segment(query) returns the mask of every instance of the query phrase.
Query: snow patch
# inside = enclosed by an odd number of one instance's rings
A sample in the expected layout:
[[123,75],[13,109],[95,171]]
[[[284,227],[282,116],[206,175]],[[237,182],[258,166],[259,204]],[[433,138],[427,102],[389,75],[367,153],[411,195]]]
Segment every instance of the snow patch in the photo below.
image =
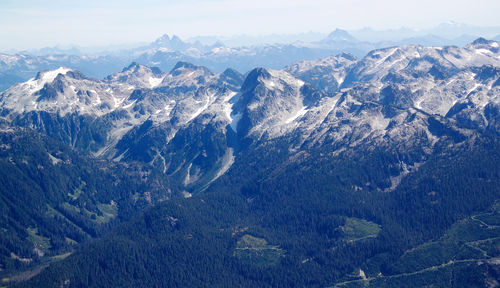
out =
[[237,132],[237,128],[238,124],[242,117],[242,115],[241,113],[237,113],[232,116],[230,125],[231,129],[235,132]]
[[372,129],[377,130],[386,130],[386,129],[390,122],[390,118],[385,118],[381,115],[379,115],[372,117],[368,117],[368,120],[370,125]]
[[191,115],[188,121],[189,122],[191,121],[200,115],[203,111],[207,109],[210,103],[208,100],[206,104],[205,102],[205,105],[201,107]]
[[154,78],[156,77],[152,77],[148,79],[149,81],[149,85],[150,83],[151,88],[154,88],[160,85],[164,79],[166,77]]
[[494,53],[489,50],[485,49],[476,49],[475,52],[476,54],[480,54],[485,55],[483,54],[490,55]]
[[470,89],[467,93],[467,95],[476,90],[480,85],[479,83],[475,83],[474,87]]
[[359,269],[359,277],[364,280],[368,279],[367,278],[365,272],[361,269]]
[[132,102],[128,104],[123,106],[122,108],[125,109],[127,109],[131,107],[136,103],[137,99]]
[[59,68],[55,70],[49,71],[42,73],[41,77],[40,81],[41,80],[45,83],[50,83],[54,81],[55,79],[59,74],[66,75],[67,72],[71,71],[71,69],[64,67],[59,67]]
[[[190,183],[191,179],[190,179],[191,177],[190,172],[192,167],[192,163],[190,163],[187,169],[187,172],[185,178],[183,182],[184,186],[186,186]],[[187,198],[186,196],[185,198]]]
[[422,109],[421,104],[423,101],[423,99],[419,99],[414,102],[414,107],[418,109]]
[[214,92],[214,94],[210,95],[207,99],[205,104],[192,114],[187,122],[189,122],[196,118],[197,117],[211,105],[209,104],[212,104],[215,94]]
[[223,100],[223,111],[226,117],[229,120],[230,124],[233,120],[231,116],[232,110],[234,103],[230,103],[229,101],[238,93],[234,92],[230,92]]
[[[375,66],[378,66],[383,63],[398,50],[398,48],[394,48],[392,49],[391,49],[387,55],[375,62]],[[375,53],[372,55],[379,55],[381,54],[380,52],[376,54]]]
[[277,87],[276,86],[275,82],[271,80],[269,81],[270,80],[266,80],[264,81],[263,81],[266,87],[271,88]]
[[96,93],[96,101],[92,104],[95,106],[99,105],[103,102],[102,101],[99,95]]
[[215,181],[217,179],[221,176],[225,174],[227,172],[234,162],[235,159],[234,152],[233,148],[228,148],[222,160],[222,164],[220,170],[219,170],[214,178],[211,182]]
[[303,106],[300,110],[296,112],[296,114],[289,118],[285,121],[285,124],[289,124],[293,122],[295,120],[305,115],[305,114],[310,110],[306,108],[308,107]]
[[40,72],[40,78],[38,79],[32,78],[25,83],[25,88],[26,86],[30,94],[31,94],[42,89],[45,84],[53,82],[57,76],[61,74],[64,75],[68,72],[73,70],[63,67],[58,68],[58,69],[51,71]]
[[209,181],[204,187],[202,190],[204,190],[209,187],[209,185],[227,172],[234,163],[235,159],[234,150],[233,148],[228,148],[225,153],[221,161],[221,166],[214,178]]
[[278,87],[278,89],[282,89],[282,85],[280,82],[284,82],[285,83],[291,86],[297,88],[301,88],[304,84],[305,86],[305,82],[284,71],[268,69],[267,71],[271,74],[272,77],[277,79],[279,81],[277,84],[274,79],[270,80],[263,80],[263,82],[266,86],[271,88]]
[[52,165],[56,165],[62,162],[62,160],[55,157],[49,153],[47,153],[52,163]]

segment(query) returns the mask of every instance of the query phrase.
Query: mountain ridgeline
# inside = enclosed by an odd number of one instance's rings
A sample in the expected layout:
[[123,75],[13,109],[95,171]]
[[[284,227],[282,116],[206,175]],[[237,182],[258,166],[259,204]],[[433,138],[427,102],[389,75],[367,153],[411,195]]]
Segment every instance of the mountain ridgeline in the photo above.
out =
[[[256,68],[243,75],[229,68],[220,74],[187,62],[178,62],[169,73],[135,63],[101,80],[91,78],[67,67],[40,72],[36,77],[0,93],[2,169],[5,181],[1,195],[4,210],[0,224],[0,270],[6,284],[23,287],[96,287],[235,286],[388,287],[432,285],[446,287],[485,287],[499,280],[498,256],[500,181],[500,43],[480,38],[463,48],[410,45],[373,50],[360,60],[347,52],[318,60],[296,62],[280,70]],[[346,35],[336,33],[331,41],[344,41]],[[37,201],[25,206],[21,205],[26,197]]]

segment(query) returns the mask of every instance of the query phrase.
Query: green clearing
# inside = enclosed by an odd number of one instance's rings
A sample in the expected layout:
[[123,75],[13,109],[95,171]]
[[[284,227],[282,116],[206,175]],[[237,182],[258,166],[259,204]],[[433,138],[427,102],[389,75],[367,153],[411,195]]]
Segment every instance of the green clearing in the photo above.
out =
[[446,233],[444,237],[443,241],[460,241],[471,242],[489,239],[494,238],[500,236],[500,227],[493,227],[485,225],[476,218],[479,216],[474,216],[463,220],[458,223],[454,224]]
[[[84,213],[88,216],[90,220],[96,223],[102,224],[103,223],[107,223],[113,219],[118,215],[118,206],[112,200],[111,204],[97,204],[100,213],[95,213],[97,212],[90,211],[85,208],[82,209],[67,202],[64,202],[61,206],[64,210],[70,213]],[[48,215],[57,215],[58,212],[53,209],[49,209]]]
[[38,249],[44,253],[48,253],[51,248],[50,240],[49,238],[38,235],[38,229],[36,228],[27,228],[28,236],[28,240],[33,244],[36,249]]
[[70,244],[71,245],[77,245],[78,243],[78,242],[70,238],[66,237],[65,238],[66,243]]
[[115,202],[112,201],[111,204],[98,204],[98,208],[100,212],[101,212],[103,216],[100,216],[97,218],[99,223],[107,223],[118,215],[118,207]]
[[86,182],[82,180],[79,186],[73,190],[73,193],[68,193],[68,196],[72,197],[73,200],[77,200],[83,192],[84,187],[86,186]]
[[49,205],[47,203],[47,212],[44,214],[48,217],[53,218],[57,216],[64,218],[65,218],[62,214]]
[[278,264],[284,255],[285,251],[281,249],[277,246],[273,246],[269,245],[265,239],[256,237],[246,234],[238,240],[234,254],[238,259],[244,263],[259,266],[270,266]]
[[67,202],[63,202],[61,206],[62,208],[63,209],[68,212],[79,213],[80,213],[80,208],[77,207]]
[[399,260],[394,263],[393,269],[400,273],[407,273],[441,265],[453,261],[462,261],[470,259],[490,259],[494,257],[500,256],[500,228],[484,225],[484,221],[490,225],[500,216],[496,211],[492,213],[476,215],[458,222],[452,226],[440,240],[435,242],[426,243],[406,252]]
[[344,234],[343,238],[349,242],[359,241],[364,239],[377,237],[378,233],[382,230],[378,224],[362,219],[354,218],[347,218],[345,225],[341,227]]
[[[471,276],[471,270],[477,270],[480,274],[491,276],[492,271],[498,270],[495,265],[489,263],[496,263],[500,256],[500,227],[496,226],[500,217],[498,209],[492,212],[475,215],[455,223],[438,241],[428,242],[407,251],[389,267],[390,275],[380,275],[376,268],[378,261],[377,256],[371,259],[362,267],[368,276],[366,280],[360,279],[352,280],[353,274],[345,278],[345,282],[338,283],[333,287],[442,287],[447,285],[454,274],[457,278]],[[347,221],[345,226],[352,225],[351,221]],[[465,283],[470,283],[470,279],[464,279]],[[372,261],[374,265],[369,265]]]
[[54,256],[50,258],[54,261],[58,261],[63,260],[72,254],[72,252],[70,252],[63,254]]
[[118,215],[118,209],[117,205],[113,202],[110,204],[99,204],[97,205],[98,209],[101,215],[99,215],[99,213],[93,212],[86,209],[83,210],[91,220],[92,221],[99,224],[107,223],[113,219]]

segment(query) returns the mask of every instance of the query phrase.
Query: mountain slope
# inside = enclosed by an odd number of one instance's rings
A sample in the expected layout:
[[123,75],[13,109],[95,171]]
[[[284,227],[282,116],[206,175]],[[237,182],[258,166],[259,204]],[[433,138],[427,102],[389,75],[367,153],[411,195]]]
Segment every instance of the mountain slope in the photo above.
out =
[[90,158],[73,151],[70,147],[30,130],[13,129],[1,132],[0,170],[2,185],[0,193],[1,218],[0,274],[7,275],[14,270],[32,267],[51,260],[56,256],[70,252],[80,243],[85,243],[90,239],[99,237],[120,221],[126,220],[149,205],[171,197],[172,192],[166,179],[157,178],[158,173],[150,168],[139,164],[124,165]]
[[[178,286],[272,285],[277,282],[284,286],[326,286],[345,281],[346,277],[364,265],[371,265],[370,273],[392,275],[387,267],[407,249],[439,236],[456,221],[473,213],[487,209],[498,194],[499,171],[494,162],[498,161],[498,144],[486,141],[482,144],[475,143],[473,153],[469,145],[437,153],[414,174],[410,174],[393,193],[379,193],[372,185],[355,186],[357,179],[377,183],[379,177],[376,171],[388,167],[383,153],[371,152],[356,166],[350,160],[326,155],[327,150],[304,150],[309,155],[299,162],[294,161],[278,141],[248,154],[233,165],[233,169],[210,189],[189,199],[173,200],[156,207],[103,239],[47,269],[25,286],[52,285],[66,282],[69,286],[110,287],[130,283],[137,287]],[[273,248],[265,248],[265,254],[250,254],[250,262],[237,251],[241,240],[254,238],[267,241]],[[359,236],[350,236],[346,230],[350,223],[362,223],[364,218],[368,225],[380,225],[381,231],[368,235],[356,230]],[[442,147],[448,147],[450,142],[443,140]],[[492,157],[487,160],[482,156],[486,153]],[[249,254],[255,248],[247,248]]]

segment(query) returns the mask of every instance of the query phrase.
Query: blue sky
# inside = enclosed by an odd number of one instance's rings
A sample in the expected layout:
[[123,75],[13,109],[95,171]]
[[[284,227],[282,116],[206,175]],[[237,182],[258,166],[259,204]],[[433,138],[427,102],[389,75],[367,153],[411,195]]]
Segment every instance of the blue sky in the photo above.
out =
[[311,31],[327,33],[335,28],[356,29],[367,27],[378,29],[398,28],[403,26],[414,28],[429,28],[443,22],[452,21],[481,26],[500,26],[500,0],[477,0],[473,1],[453,0],[421,0],[417,1],[389,0],[235,0],[185,0],[181,1],[125,0],[88,0],[84,1],[62,0],[43,1],[31,0],[0,0],[0,50],[39,48],[49,46],[74,44],[82,46],[89,46],[145,42],[149,42],[164,34],[176,34],[184,38],[202,35],[219,35],[226,36],[243,34],[260,35],[279,33],[298,33]]

